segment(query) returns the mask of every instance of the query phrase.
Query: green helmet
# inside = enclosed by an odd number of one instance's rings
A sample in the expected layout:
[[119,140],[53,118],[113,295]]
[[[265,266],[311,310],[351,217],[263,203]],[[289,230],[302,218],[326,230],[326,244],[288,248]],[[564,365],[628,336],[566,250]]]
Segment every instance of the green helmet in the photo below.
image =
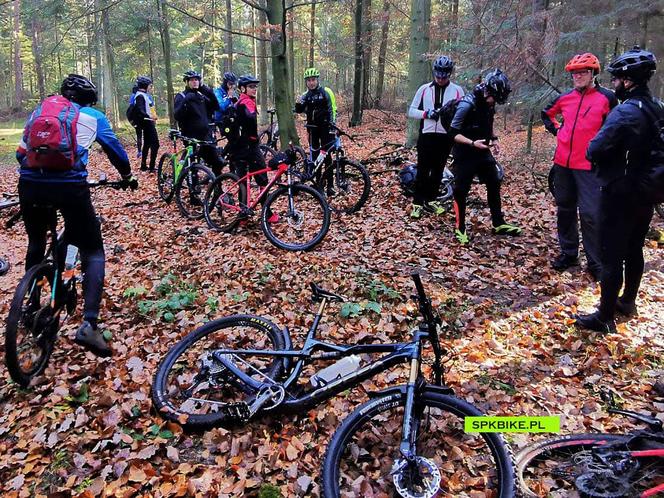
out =
[[310,78],[313,77],[319,78],[320,77],[320,73],[316,68],[313,67],[305,69],[304,74],[304,79]]

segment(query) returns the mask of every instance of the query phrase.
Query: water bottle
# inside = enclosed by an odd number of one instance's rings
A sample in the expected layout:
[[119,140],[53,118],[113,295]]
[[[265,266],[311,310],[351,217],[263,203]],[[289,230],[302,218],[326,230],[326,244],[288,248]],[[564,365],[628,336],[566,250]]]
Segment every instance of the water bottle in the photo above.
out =
[[316,388],[325,386],[327,384],[359,369],[361,358],[357,355],[352,355],[344,358],[325,368],[311,377],[310,382]]
[[65,261],[65,270],[71,270],[75,266],[78,254],[78,249],[76,246],[69,244],[67,247],[67,251]]

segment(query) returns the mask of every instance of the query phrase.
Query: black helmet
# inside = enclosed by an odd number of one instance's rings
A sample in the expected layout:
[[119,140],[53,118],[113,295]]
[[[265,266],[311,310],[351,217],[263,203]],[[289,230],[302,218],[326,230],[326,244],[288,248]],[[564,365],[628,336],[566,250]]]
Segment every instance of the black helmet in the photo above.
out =
[[252,75],[242,75],[238,80],[238,87],[245,87],[249,84],[257,84],[261,81]]
[[70,100],[82,106],[89,106],[93,105],[97,102],[98,96],[96,87],[93,83],[83,76],[75,74],[70,74],[63,80],[60,91],[61,95]]
[[511,90],[509,80],[505,74],[499,69],[495,69],[486,75],[483,81],[483,85],[489,95],[493,97],[498,104],[503,104],[506,102]]
[[238,79],[234,72],[225,72],[223,75],[223,83],[226,84],[230,83],[233,84],[237,84]]
[[657,62],[653,53],[642,49],[637,45],[627,52],[624,53],[611,62],[607,68],[608,73],[616,77],[627,78],[639,83],[645,83],[651,78],[656,69]]
[[455,63],[450,57],[446,56],[439,56],[434,62],[432,68],[434,76],[442,78],[449,77],[452,73],[454,69]]
[[153,84],[152,79],[146,76],[139,76],[136,80],[136,86],[140,89],[147,89],[149,85]]
[[199,81],[202,79],[201,74],[193,70],[189,70],[184,73],[183,77],[183,81],[186,83],[187,82],[191,79],[198,79]]

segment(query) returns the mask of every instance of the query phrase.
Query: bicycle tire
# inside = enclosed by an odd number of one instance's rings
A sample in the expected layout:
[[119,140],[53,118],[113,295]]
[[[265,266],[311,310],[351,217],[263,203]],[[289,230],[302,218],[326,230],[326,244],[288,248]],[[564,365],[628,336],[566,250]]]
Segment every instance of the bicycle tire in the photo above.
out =
[[184,168],[176,185],[175,192],[175,198],[178,208],[183,216],[192,220],[204,218],[204,199],[205,193],[216,177],[208,167],[201,163],[196,163]]
[[[59,316],[54,316],[50,306],[52,283],[55,273],[55,268],[50,262],[34,266],[27,271],[18,284],[12,300],[7,318],[5,334],[5,363],[12,379],[24,388],[30,384],[31,379],[40,374],[46,367],[52,352],[55,339],[59,326]],[[36,358],[27,358],[32,366],[23,366],[20,356],[23,342],[27,339],[31,340],[38,347],[40,352]],[[38,305],[33,301],[32,310],[28,302],[24,303],[25,297],[29,299],[37,299]],[[25,340],[18,340],[21,335],[25,336]],[[27,329],[28,323],[32,330]],[[39,332],[36,336],[35,329]]]
[[5,258],[0,258],[0,276],[7,274],[11,267],[10,262],[4,259]]
[[[226,342],[228,347],[274,350],[283,349],[285,345],[284,334],[276,325],[263,317],[252,315],[233,315],[206,323],[190,333],[172,347],[160,364],[153,380],[151,393],[155,408],[165,418],[191,429],[202,429],[225,424],[233,424],[238,421],[226,414],[218,412],[200,413],[191,413],[180,406],[174,405],[174,391],[178,386],[169,386],[169,373],[175,371],[177,374],[174,380],[178,382],[186,382],[187,372],[178,372],[181,366],[177,363],[185,353],[189,352],[193,361],[200,359],[201,355],[195,350],[203,339],[211,339],[212,343],[217,349]],[[284,359],[272,357],[272,360],[258,359],[251,360],[251,365],[271,379],[278,379],[284,371]],[[212,388],[210,394],[217,397],[221,396],[224,401],[211,400],[207,402],[217,406],[230,403],[224,396],[229,396],[228,392],[217,385]],[[241,396],[241,400],[252,395],[247,393],[248,388],[243,390],[241,385],[232,385],[231,389],[236,391],[231,396]],[[220,371],[213,373],[228,384],[232,380],[222,365]],[[232,327],[247,329],[247,334],[240,337],[232,335]],[[203,351],[210,351],[203,346]]]
[[[360,405],[344,420],[332,437],[324,458],[322,473],[322,497],[335,498],[372,494],[361,487],[371,485],[374,496],[399,496],[392,481],[390,456],[400,457],[401,426],[404,415],[397,414],[393,420],[388,412],[402,409],[406,403],[405,393],[398,391],[379,396]],[[425,389],[416,400],[422,410],[422,415],[427,409],[424,422],[431,420],[433,410],[440,411],[440,417],[451,416],[449,424],[441,423],[419,430],[417,441],[418,456],[428,458],[431,463],[435,463],[445,475],[438,484],[435,496],[450,496],[459,497],[470,496],[458,486],[466,482],[460,480],[459,471],[469,473],[465,465],[471,461],[463,450],[471,451],[478,446],[476,442],[483,442],[491,460],[488,464],[484,455],[473,460],[472,475],[468,475],[468,483],[478,495],[482,492],[478,487],[494,486],[490,495],[499,498],[514,498],[516,491],[513,460],[509,447],[498,433],[469,434],[463,431],[464,416],[482,416],[480,410],[459,398]],[[348,447],[351,459],[358,460],[358,476],[354,475],[350,461],[341,473],[340,468]],[[476,471],[491,465],[488,478],[486,472],[482,472],[482,478],[477,478]],[[377,455],[374,450],[385,445],[388,455]],[[362,434],[361,445],[354,442],[353,437],[357,434]],[[452,467],[461,460],[463,464],[458,471]],[[352,490],[347,493],[339,488],[349,486]],[[375,425],[360,432],[375,419]],[[457,431],[454,438],[449,437],[451,431]],[[426,436],[432,436],[431,441],[424,441]],[[448,485],[448,489],[440,488]]]
[[[325,191],[326,176],[331,174],[333,178],[333,186],[334,194],[325,196],[329,206],[332,211],[350,214],[357,212],[364,206],[370,196],[371,183],[369,175],[366,169],[361,163],[342,158],[338,164],[334,162],[328,167],[322,176],[320,188]],[[349,198],[349,202],[338,202],[339,199],[343,199],[344,197]]]
[[[238,183],[239,179],[235,174],[229,173],[225,173],[218,176],[210,185],[206,193],[204,203],[204,216],[209,227],[214,230],[224,232],[231,232],[237,227],[242,217],[242,213],[231,209],[231,206],[247,205],[246,185],[243,183]],[[220,199],[225,199],[225,202],[219,203]],[[229,209],[224,209],[225,204],[229,206]],[[227,214],[228,218],[224,218]]]
[[[587,464],[590,449],[612,443],[626,442],[632,439],[630,435],[622,434],[577,434],[543,440],[526,447],[517,455],[516,460],[517,484],[525,497],[535,497],[540,496],[544,493],[551,498],[557,498],[579,496],[575,481],[578,476],[574,472],[581,472]],[[664,483],[664,464],[660,463],[660,483]],[[558,457],[563,464],[562,468],[551,465]],[[535,468],[539,465],[544,465],[543,472],[535,475]],[[598,462],[593,461],[592,465],[594,470],[601,470]],[[629,494],[625,496],[638,496],[641,494]]]
[[[265,235],[272,244],[282,249],[292,251],[307,251],[312,249],[322,241],[329,230],[330,220],[330,210],[328,204],[320,193],[307,185],[296,184],[280,187],[270,194],[264,204],[261,215],[261,226]],[[287,235],[301,233],[305,230],[313,235],[305,235],[305,242],[293,243],[285,240]],[[268,214],[271,212],[278,215],[280,219],[275,223],[268,223]],[[320,211],[321,219],[317,219],[317,212]]]
[[173,153],[164,153],[160,158],[157,169],[157,181],[158,191],[160,196],[164,202],[169,203],[171,202],[174,194],[174,178]]
[[277,151],[268,145],[263,144],[259,144],[259,148],[265,160],[266,165],[272,158],[273,158],[277,155]]

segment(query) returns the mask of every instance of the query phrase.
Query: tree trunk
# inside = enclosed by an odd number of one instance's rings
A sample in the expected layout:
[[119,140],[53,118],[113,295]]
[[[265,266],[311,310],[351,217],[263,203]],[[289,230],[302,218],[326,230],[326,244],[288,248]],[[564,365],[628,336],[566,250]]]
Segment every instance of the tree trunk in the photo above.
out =
[[227,56],[224,67],[225,67],[225,71],[231,71],[233,63],[233,47],[232,36],[230,32],[232,29],[232,13],[231,0],[226,0],[226,20],[225,27],[227,31],[226,33],[225,40],[226,50]]
[[99,90],[99,102],[105,102],[105,91],[104,82],[102,74],[102,68],[103,64],[102,59],[102,38],[100,34],[101,31],[100,26],[101,26],[100,17],[98,10],[99,2],[98,0],[93,0],[94,9],[95,11],[94,15],[95,35],[95,75]]
[[309,50],[309,54],[308,67],[314,67],[314,58],[315,36],[315,23],[316,13],[315,15],[316,7],[316,3],[312,3],[311,8],[310,29]]
[[367,109],[372,107],[370,92],[371,69],[372,61],[372,24],[373,22],[372,17],[371,0],[363,0],[363,49],[363,66],[362,89],[362,101],[363,109]]
[[[427,79],[430,73],[430,67],[425,55],[429,52],[429,28],[431,12],[431,0],[411,0],[411,14],[410,37],[408,78],[408,92],[409,100],[406,105],[410,105],[410,100],[417,90]],[[419,121],[408,119],[407,142],[407,146],[413,146],[417,139],[419,127]]]
[[37,84],[40,101],[44,99],[46,95],[45,88],[44,72],[43,71],[41,47],[40,40],[40,36],[42,29],[41,23],[37,19],[35,11],[32,12],[31,19],[31,29],[32,51],[35,62],[35,71],[37,78]]
[[356,0],[355,19],[355,65],[353,91],[353,108],[351,120],[349,126],[354,127],[362,124],[362,101],[363,51],[362,15],[363,9],[363,0]]
[[175,127],[174,110],[174,97],[171,60],[171,47],[169,27],[167,14],[165,0],[157,0],[157,5],[159,20],[159,28],[162,45],[166,75],[166,84],[169,121],[171,127]]
[[285,25],[285,13],[283,7],[282,0],[267,0],[267,15],[270,27],[270,44],[272,59],[273,84],[276,109],[280,132],[281,148],[285,149],[290,141],[299,145],[299,140],[292,111],[292,102],[290,98],[288,60],[286,56],[287,44]]
[[95,78],[94,77],[93,70],[93,52],[92,33],[94,32],[91,26],[91,19],[89,13],[86,17],[86,35],[87,55],[88,69],[88,73],[91,79]]
[[217,45],[216,34],[216,21],[217,17],[216,0],[212,0],[211,5],[212,10],[211,15],[211,24],[213,25],[211,28],[211,37],[210,35],[212,50],[212,66],[213,78],[212,80],[215,87],[217,87],[219,83],[218,49]]
[[[295,67],[294,44],[295,39],[294,32],[294,24],[295,10],[290,8],[288,16],[289,22],[288,34],[289,40],[288,48],[289,52],[288,58],[289,62],[289,69],[290,83],[289,88],[290,90],[291,102],[294,101],[295,89]],[[293,6],[294,0],[289,0],[288,2],[289,6]]]
[[154,60],[153,49],[151,41],[151,36],[150,21],[148,18],[147,23],[147,35],[148,47],[149,65],[150,77],[154,82]]
[[381,39],[378,58],[377,78],[376,87],[375,108],[381,108],[381,102],[383,93],[386,53],[389,31],[390,9],[390,5],[389,0],[384,0],[383,7],[383,11],[381,21]]
[[[260,125],[266,125],[268,122],[268,118],[267,109],[269,105],[268,100],[269,95],[267,90],[270,85],[268,85],[267,49],[267,42],[263,41],[259,41],[259,77],[263,84],[261,90],[258,94],[258,100],[260,108],[259,121]],[[263,11],[259,11],[259,20],[260,28],[258,31],[260,37],[265,38],[268,34],[265,28],[267,24],[267,16]],[[261,2],[261,6],[265,6],[265,1]]]
[[114,73],[114,59],[112,49],[112,45],[110,41],[110,25],[108,11],[108,7],[101,12],[102,20],[102,30],[101,30],[103,42],[102,48],[103,50],[103,76],[105,83],[106,92],[104,104],[107,117],[113,126],[117,126],[119,122],[119,114]]
[[13,52],[14,60],[14,107],[17,109],[21,109],[23,102],[23,70],[21,56],[20,33],[20,0],[14,0],[13,33],[13,44],[14,48]]
[[[257,42],[255,38],[250,39],[252,43],[253,65],[253,74],[256,75],[258,74],[258,65],[257,61],[258,57],[257,48]],[[256,36],[256,14],[255,9],[251,8],[251,31],[254,36]]]

